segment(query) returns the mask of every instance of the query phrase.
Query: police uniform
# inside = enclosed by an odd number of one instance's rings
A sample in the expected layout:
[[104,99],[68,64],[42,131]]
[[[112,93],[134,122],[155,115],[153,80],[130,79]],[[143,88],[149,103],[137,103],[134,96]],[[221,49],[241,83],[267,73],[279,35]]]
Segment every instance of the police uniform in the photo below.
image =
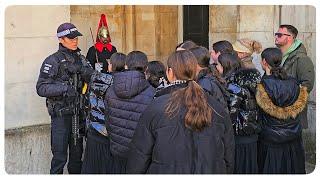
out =
[[[68,172],[72,174],[81,172],[82,161],[81,161],[83,150],[83,138],[78,138],[75,146],[71,133],[72,133],[72,119],[73,113],[69,111],[62,111],[72,104],[73,98],[70,94],[72,91],[72,87],[69,82],[72,76],[68,67],[78,67],[83,68],[81,74],[84,80],[88,79],[93,70],[91,72],[88,68],[84,68],[84,64],[80,61],[84,59],[80,53],[80,49],[72,50],[66,48],[60,42],[59,46],[59,50],[45,59],[41,67],[39,77],[36,86],[38,95],[42,97],[46,97],[46,104],[48,112],[51,117],[51,150],[53,155],[51,165],[50,174],[56,174],[63,173],[63,168],[67,161],[68,154],[67,154],[69,146],[69,153]],[[72,23],[65,23],[60,25],[57,31],[57,37],[71,36],[76,37],[82,35]]]

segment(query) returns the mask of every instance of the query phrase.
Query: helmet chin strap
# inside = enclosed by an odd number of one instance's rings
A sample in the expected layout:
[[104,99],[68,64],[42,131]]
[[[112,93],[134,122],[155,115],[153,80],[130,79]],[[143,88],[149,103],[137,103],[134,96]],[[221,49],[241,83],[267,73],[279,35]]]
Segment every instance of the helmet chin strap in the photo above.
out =
[[103,44],[107,44],[108,42],[106,38],[102,38],[104,39],[100,38],[100,40]]

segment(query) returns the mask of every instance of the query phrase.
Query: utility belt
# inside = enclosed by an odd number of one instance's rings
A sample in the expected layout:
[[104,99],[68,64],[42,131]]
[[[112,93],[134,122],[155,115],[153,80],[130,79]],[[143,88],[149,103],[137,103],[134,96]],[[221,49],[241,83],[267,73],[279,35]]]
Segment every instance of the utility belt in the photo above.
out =
[[62,99],[62,96],[60,101],[60,98],[47,98],[46,103],[49,115],[52,116],[60,116],[60,117],[68,115],[74,115],[74,109],[72,105],[68,105],[65,99]]

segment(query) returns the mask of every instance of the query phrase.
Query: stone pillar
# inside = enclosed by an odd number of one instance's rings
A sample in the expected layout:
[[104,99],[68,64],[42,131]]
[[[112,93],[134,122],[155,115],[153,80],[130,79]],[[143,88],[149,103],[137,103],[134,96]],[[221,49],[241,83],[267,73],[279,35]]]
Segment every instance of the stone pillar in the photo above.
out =
[[231,42],[231,43],[235,41],[237,37],[237,27],[239,19],[238,18],[238,6],[219,5],[209,6],[209,50],[213,49],[212,48],[212,44],[218,41],[223,40],[227,40]]
[[156,6],[156,14],[157,18],[156,27],[156,35],[155,33],[157,47],[156,45],[156,60],[162,61],[165,64],[169,55],[176,50],[175,49],[175,48],[178,43],[178,35],[177,37],[178,29],[178,6],[166,6],[160,5],[162,6]]
[[243,38],[247,38],[259,41],[262,45],[263,49],[269,47],[274,47],[274,26],[277,26],[278,14],[277,16],[275,6],[237,6],[239,7],[239,11],[238,34],[237,38],[239,39]]

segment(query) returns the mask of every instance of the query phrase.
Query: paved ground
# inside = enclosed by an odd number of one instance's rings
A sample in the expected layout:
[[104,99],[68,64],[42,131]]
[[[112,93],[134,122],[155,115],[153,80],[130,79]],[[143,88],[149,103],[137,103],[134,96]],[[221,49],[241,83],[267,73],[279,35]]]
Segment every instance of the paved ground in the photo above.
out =
[[315,168],[315,165],[314,165],[310,163],[306,162],[305,165],[307,175],[308,174],[313,172]]

